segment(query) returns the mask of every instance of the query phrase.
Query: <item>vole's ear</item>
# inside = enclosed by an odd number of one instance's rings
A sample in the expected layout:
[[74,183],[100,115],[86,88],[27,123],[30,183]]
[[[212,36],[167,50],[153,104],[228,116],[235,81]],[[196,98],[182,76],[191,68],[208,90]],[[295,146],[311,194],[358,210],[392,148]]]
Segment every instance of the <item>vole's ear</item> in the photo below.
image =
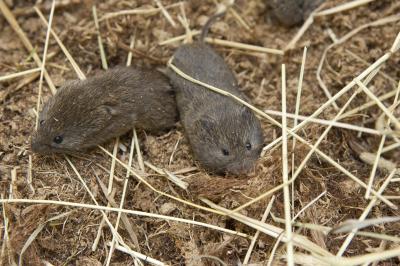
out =
[[157,67],[157,71],[161,72],[162,73],[167,76],[169,75],[167,75],[168,69],[167,67]]
[[116,116],[121,114],[121,110],[118,107],[118,101],[111,96],[109,96],[106,101],[103,102],[99,107],[101,111],[111,116]]
[[251,112],[252,112],[248,107],[244,106],[242,106],[241,109],[241,114],[244,119],[249,119],[251,116]]
[[131,122],[136,123],[137,119],[137,115],[135,113],[127,114],[125,113],[116,105],[102,104],[104,105],[99,106],[97,110],[101,112],[103,115],[109,119],[113,119],[114,117],[121,116],[125,117],[127,119]]
[[210,132],[215,126],[215,122],[209,117],[203,117],[199,119],[195,122],[195,124],[197,128],[198,129],[206,132]]
[[119,110],[116,109],[115,106],[109,105],[103,105],[99,107],[105,112],[111,116],[115,116],[119,114]]

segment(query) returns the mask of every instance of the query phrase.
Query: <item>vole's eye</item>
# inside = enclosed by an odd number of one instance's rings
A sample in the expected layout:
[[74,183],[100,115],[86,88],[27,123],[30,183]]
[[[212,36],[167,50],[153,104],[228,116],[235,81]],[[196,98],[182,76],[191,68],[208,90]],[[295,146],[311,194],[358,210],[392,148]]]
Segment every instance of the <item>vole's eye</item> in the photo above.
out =
[[229,151],[225,149],[222,149],[222,153],[224,156],[228,156],[229,155]]
[[43,125],[44,121],[45,120],[40,120],[39,124],[40,122],[40,125]]
[[248,142],[248,144],[247,142],[245,146],[247,150],[251,150],[252,146],[251,143]]
[[63,137],[61,136],[56,136],[53,140],[54,142],[58,144],[62,143],[63,139]]

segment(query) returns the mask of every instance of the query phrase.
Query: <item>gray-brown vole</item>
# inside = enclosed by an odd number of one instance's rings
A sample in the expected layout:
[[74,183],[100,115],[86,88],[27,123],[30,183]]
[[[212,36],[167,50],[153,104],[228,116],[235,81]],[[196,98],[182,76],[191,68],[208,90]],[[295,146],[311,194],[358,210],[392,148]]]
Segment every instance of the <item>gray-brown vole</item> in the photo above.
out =
[[[177,74],[172,69],[168,69],[167,73],[176,92],[176,99],[182,125],[195,157],[203,167],[214,172],[221,173],[228,172],[234,174],[241,174],[246,173],[252,169],[260,154],[263,142],[263,135],[259,121],[250,109],[230,98],[219,94],[185,79]],[[221,57],[209,46],[205,44],[203,40],[211,23],[220,15],[216,15],[209,20],[204,27],[200,41],[180,46],[174,54],[172,63],[185,73],[198,80],[229,92],[243,99],[245,98],[240,91],[235,76]]]
[[323,2],[326,0],[267,0],[267,4],[271,6],[274,16],[278,19],[280,23],[287,27],[293,26],[300,23],[309,16],[309,14]]
[[173,127],[178,117],[174,93],[166,76],[157,71],[128,67],[116,67],[82,81],[78,80],[66,82],[44,106],[39,117],[40,124],[32,139],[32,151],[45,154],[52,153],[70,153],[79,152],[95,146],[115,137],[125,133],[134,127],[156,133]]

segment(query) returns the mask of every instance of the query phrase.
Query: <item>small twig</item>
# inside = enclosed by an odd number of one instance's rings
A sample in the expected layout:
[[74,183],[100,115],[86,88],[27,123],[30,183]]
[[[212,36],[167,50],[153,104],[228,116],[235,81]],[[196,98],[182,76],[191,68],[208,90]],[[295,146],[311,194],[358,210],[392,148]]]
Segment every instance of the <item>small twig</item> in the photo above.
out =
[[[283,55],[284,53],[282,50],[270,48],[247,44],[215,38],[208,37],[204,39],[208,43],[214,44],[227,47],[245,50],[262,53],[271,54]],[[159,45],[161,46],[169,44],[183,40],[186,38],[187,34],[179,36],[160,42]],[[198,35],[199,35],[201,31],[195,30],[194,30],[189,33],[193,36]]]
[[178,15],[178,19],[181,24],[184,28],[185,30],[185,34],[184,43],[191,42],[193,41],[193,37],[192,32],[190,28],[189,22],[187,18],[185,10],[183,4],[180,8],[180,9],[182,16],[180,15]]
[[[99,19],[99,23],[100,22],[104,20],[113,18],[124,15],[152,15],[156,14],[161,11],[161,8],[149,8],[145,9],[140,7],[139,8],[128,10],[123,10],[115,12],[107,13],[102,17]],[[164,7],[166,9],[167,9],[179,6],[181,5],[180,1],[179,3],[175,3]]]
[[282,50],[269,48],[258,46],[231,41],[207,37],[206,39],[205,37],[205,41],[209,43],[227,47],[234,48],[251,51],[265,53],[281,55],[285,54]]
[[[135,131],[133,128],[132,133],[132,134],[129,157],[128,163],[128,167],[132,167],[134,150],[135,148]],[[123,208],[124,203],[130,174],[129,171],[126,171],[125,181],[124,182],[121,200],[120,203],[119,208]],[[110,251],[107,258],[106,262],[106,266],[110,265],[112,256],[116,242],[115,236],[114,238],[113,236],[110,247]],[[131,231],[132,232],[131,237],[133,239],[137,249],[140,251],[140,246],[138,242],[138,240],[132,229],[128,219],[128,223]],[[117,219],[115,226],[117,233],[118,231],[119,225],[122,214],[122,212],[118,212]],[[129,67],[131,65],[132,59],[132,53],[130,50],[127,57],[127,61],[126,65]],[[135,29],[135,35],[131,37],[130,48],[133,48],[135,44],[136,31]],[[117,154],[113,153],[113,162],[115,165],[115,161],[116,155]],[[117,146],[118,141],[118,137],[116,143]],[[109,196],[108,192],[106,196]],[[123,217],[123,221],[124,219],[126,217]],[[138,256],[134,256],[135,258]]]
[[[111,165],[109,173],[109,177],[107,191],[107,195],[110,196],[112,192],[113,188],[114,175],[115,167],[115,159],[117,154],[119,142],[119,138],[117,137],[114,144],[112,162],[111,160]],[[100,223],[95,240],[92,245],[92,251],[96,251],[97,250],[97,246],[100,240],[102,234],[102,230],[104,226],[105,222],[104,218],[103,218]],[[108,201],[107,207],[111,206],[109,202]],[[113,253],[110,250],[109,254]],[[108,214],[107,211],[106,214]]]
[[33,177],[32,170],[32,155],[29,155],[28,164],[28,168],[27,181],[28,185],[30,188],[33,194],[35,194],[35,190],[32,184],[32,175]]
[[0,82],[6,81],[7,80],[12,79],[26,75],[27,75],[41,71],[42,68],[33,68],[35,69],[31,69],[19,72],[6,75],[0,77]]
[[108,69],[108,65],[107,63],[105,54],[102,40],[100,32],[99,23],[97,16],[97,10],[95,5],[93,5],[92,8],[93,16],[95,24],[95,27],[97,34],[98,43],[100,51],[101,60],[103,69]]
[[[366,66],[369,66],[369,63],[359,56],[351,51],[352,50],[346,49],[346,52],[350,55],[357,60],[361,62]],[[382,71],[380,71],[379,74],[385,78],[392,83],[393,83],[394,87],[396,87],[396,80],[389,76],[389,75]]]
[[370,194],[370,191],[373,185],[373,180],[374,182],[376,172],[381,155],[382,151],[386,138],[386,136],[382,136],[378,149],[375,155],[374,156],[374,161],[372,169],[370,173],[368,184],[368,187],[365,193],[365,198],[369,198]]
[[134,48],[131,48],[127,45],[121,41],[118,41],[117,44],[118,47],[126,51],[134,53],[142,57],[144,57],[157,63],[161,64],[165,64],[168,60],[168,58],[162,59],[164,58],[157,58],[147,53],[146,53]]
[[[152,258],[146,255],[142,254],[141,253],[126,249],[125,247],[118,245],[116,245],[115,248],[116,249],[122,252],[130,255],[137,258],[141,259],[145,262],[155,265],[162,266],[167,265],[162,262]],[[108,246],[112,245],[110,244],[112,243],[107,243]]]
[[[42,62],[31,43],[13,15],[3,0],[0,0],[0,9],[6,19],[12,28],[21,40],[23,44],[29,53],[31,53],[32,57],[37,65],[37,66],[41,68],[42,66]],[[45,69],[44,77],[53,95],[56,93],[56,89],[49,75]]]
[[347,3],[342,4],[322,11],[317,12],[314,16],[316,17],[321,16],[325,16],[341,12],[358,7],[359,6],[367,4],[376,0],[354,0]]
[[400,147],[400,143],[394,143],[392,144],[387,146],[382,149],[382,153],[385,153],[390,151],[394,149],[396,149]]
[[151,169],[161,175],[165,177],[176,185],[183,189],[187,190],[187,189],[189,185],[188,183],[184,181],[179,178],[174,174],[164,169],[161,169],[155,166],[149,162],[145,160],[144,164]]
[[[250,259],[251,255],[251,254],[257,240],[260,233],[260,232],[258,229],[253,237],[251,242],[244,259],[243,261],[243,265],[249,264],[248,263]],[[265,211],[262,217],[261,222],[264,224],[269,214],[275,199],[275,196],[273,196],[269,202]]]
[[331,233],[335,234],[346,233],[350,232],[354,230],[359,230],[367,227],[374,226],[378,224],[388,223],[392,223],[400,221],[400,216],[395,216],[393,217],[389,216],[385,216],[387,217],[374,218],[370,219],[366,219],[362,221],[358,220],[350,219],[343,222],[337,226],[332,229]]
[[[345,251],[350,244],[352,240],[356,234],[358,230],[359,229],[354,229],[347,237],[341,246],[338,252],[337,251],[337,256],[342,256]],[[378,200],[379,199],[375,196],[369,203],[367,207],[364,210],[362,214],[359,219],[359,221],[363,221],[368,215],[373,207],[377,204]],[[391,180],[394,176],[395,174],[395,170],[393,170],[377,192],[379,196],[380,195],[382,194]]]
[[[386,17],[363,25],[349,32],[339,39],[334,43],[330,44],[324,51],[319,64],[318,67],[317,74],[317,78],[320,86],[323,90],[326,95],[332,103],[332,105],[336,108],[334,109],[338,109],[336,104],[335,103],[335,99],[331,99],[333,98],[327,87],[323,81],[321,74],[322,68],[326,59],[326,56],[329,50],[336,46],[340,45],[344,43],[349,39],[361,31],[367,28],[372,27],[380,26],[397,21],[400,19],[400,15],[394,15],[392,16]],[[394,40],[394,46],[397,42],[397,40]],[[392,47],[391,53],[393,53],[394,52]]]
[[307,204],[294,216],[292,220],[292,225],[298,217],[307,209],[314,204],[323,196],[328,192],[326,190],[321,193],[315,198]]
[[[322,119],[314,118],[309,119],[309,118],[310,117],[301,115],[297,115],[290,113],[286,113],[287,117],[295,120],[299,120],[303,121],[307,119],[311,122],[313,123],[317,123],[323,125],[329,125],[334,127],[347,129],[359,132],[361,132],[374,135],[384,135],[394,133],[391,131],[381,131],[374,129],[359,126],[351,124],[339,122],[337,122],[330,120],[326,120]],[[278,111],[270,110],[264,110],[264,112],[270,115],[278,116],[282,116],[282,112]],[[295,127],[297,124],[296,122]]]
[[67,216],[71,214],[72,212],[73,211],[68,211],[70,212],[63,213],[53,217],[47,220],[43,223],[38,226],[32,233],[28,238],[24,244],[20,252],[19,257],[19,262],[18,264],[19,266],[24,265],[23,262],[23,257],[25,252],[32,243],[43,229],[46,225],[48,223],[52,221],[58,220]]
[[[122,238],[119,234],[115,229],[109,220],[105,212],[100,208],[106,208],[108,207],[103,207],[99,205],[96,199],[91,191],[88,187],[86,183],[83,179],[74,165],[70,160],[69,158],[65,156],[65,158],[68,163],[82,184],[92,200],[99,209],[105,222],[106,222],[110,229],[112,234],[115,235],[117,241],[122,245],[127,248],[130,249],[124,242]],[[56,202],[61,202],[59,201],[53,201],[55,202],[49,201],[53,203]]]
[[[205,199],[202,199],[203,202],[215,209],[224,213],[230,217],[257,230],[258,230],[272,237],[277,238],[282,234],[284,235],[282,241],[286,242],[289,241],[285,233],[285,230],[270,224],[260,222],[260,221],[248,217],[239,213],[233,213],[228,210]],[[330,252],[320,247],[311,241],[306,237],[295,233],[293,233],[290,240],[293,241],[293,244],[301,248],[314,253],[322,256],[326,256],[331,257],[332,255]]]
[[359,156],[362,161],[370,165],[374,165],[376,163],[377,165],[377,167],[383,170],[390,171],[390,172],[396,169],[397,169],[397,173],[400,174],[400,169],[398,169],[396,163],[390,161],[381,157],[382,158],[379,158],[377,162],[376,161],[376,154],[366,152],[362,152]]
[[174,155],[178,147],[179,143],[181,139],[181,135],[179,135],[175,145],[174,146],[173,150],[170,157],[168,165],[170,166],[172,164],[174,157]]
[[[162,46],[177,42],[185,40],[187,37],[187,33],[186,33],[183,35],[178,36],[159,42],[158,45],[161,46]],[[193,30],[190,32],[191,36],[193,36],[200,35],[201,31],[199,30]]]
[[289,50],[294,49],[296,44],[308,29],[313,23],[314,21],[315,14],[319,12],[324,6],[323,4],[313,11],[312,12],[303,24],[296,34],[287,45],[284,49],[284,51],[288,51]]
[[288,184],[283,188],[284,200],[285,227],[285,233],[288,240],[286,241],[287,247],[287,257],[289,266],[294,266],[294,261],[293,254],[294,252],[292,238],[291,216],[290,209],[291,211],[290,202],[290,196],[288,180],[288,151],[287,134],[286,103],[286,73],[285,66],[283,63],[282,68],[282,79],[281,83],[282,89],[282,100],[281,98],[282,104],[282,137],[283,135],[282,144],[282,166],[283,168],[282,173],[283,183]]
[[[155,192],[159,194],[175,200],[184,204],[200,209],[210,212],[222,215],[225,215],[221,212],[219,212],[213,209],[202,206],[182,199],[171,195],[155,188],[141,176],[138,173],[135,169],[129,167],[124,163],[117,158],[116,157],[116,161],[127,170],[141,182]],[[102,147],[98,146],[99,148],[109,156],[113,156],[112,154]]]
[[[395,125],[396,127],[400,128],[400,123],[399,121],[378,98],[378,97],[373,94],[366,86],[359,81],[357,81],[357,84],[361,87],[365,94],[367,94],[371,99],[375,101],[380,108]],[[400,85],[399,88],[400,90]]]
[[[153,213],[148,213],[140,211],[110,207],[103,206],[99,205],[88,204],[82,203],[69,202],[54,200],[25,199],[0,199],[0,203],[5,204],[46,204],[60,206],[64,206],[90,209],[102,211],[100,212],[104,215],[104,211],[115,212],[121,212],[134,215],[143,217],[147,217],[161,219],[195,225],[201,226],[212,229],[242,237],[248,238],[250,237],[246,234],[231,230],[217,226],[209,224],[188,219],[179,218],[170,216],[161,215]],[[215,214],[219,212],[214,210]]]
[[[276,252],[276,251],[278,247],[281,242],[284,235],[283,233],[281,234],[280,234],[278,238],[277,238],[275,243],[273,247],[269,256],[267,266],[272,266],[273,264],[272,265]],[[283,220],[284,222],[284,219]]]
[[[42,93],[43,80],[45,71],[45,67],[47,52],[52,23],[55,7],[55,0],[53,0],[52,3],[49,19],[48,29],[47,30],[44,48],[42,60],[40,77],[39,80],[39,84],[37,101],[36,110],[38,114],[40,110],[41,95]],[[39,121],[39,116],[37,116],[35,126],[36,130],[38,129]]]
[[[95,28],[97,33],[98,45],[99,47],[101,60],[103,69],[106,70],[108,69],[108,66],[104,48],[101,36],[98,19],[97,16],[97,10],[95,5],[93,5],[92,8],[93,17],[95,24]],[[113,153],[114,157],[112,159],[111,163],[111,167],[109,177],[108,189],[107,191],[108,195],[110,195],[112,191],[113,183],[114,179],[115,159],[114,159],[117,153],[119,140],[120,139],[116,138],[114,146]],[[104,216],[100,223],[95,240],[92,246],[92,251],[96,251],[98,243],[100,239],[105,221]],[[110,203],[108,203],[107,206],[110,206]]]
[[[5,253],[6,247],[7,246],[9,245],[9,241],[8,224],[9,223],[8,218],[6,214],[6,207],[4,201],[2,204],[2,218],[4,230],[3,240],[2,243],[0,257],[0,264],[2,265],[6,265],[2,263],[4,262],[3,261],[6,257]],[[1,195],[1,199],[5,198],[4,197],[3,192]],[[8,251],[10,250],[7,247]],[[13,258],[13,256],[10,257]]]
[[[52,28],[51,31],[53,37],[56,41],[63,52],[71,64],[71,65],[76,72],[79,78],[82,80],[86,79],[86,78],[84,74],[78,66],[78,65],[69,52],[60,39],[56,33]],[[34,7],[35,10],[44,24],[48,27],[48,23],[46,19],[41,12],[37,7]]]
[[[372,72],[378,68],[383,64],[393,55],[394,51],[390,49],[390,51],[386,53],[378,59],[350,82],[338,92],[330,99],[323,104],[310,116],[305,120],[292,129],[291,132],[295,132],[300,129],[304,127],[308,123],[311,118],[315,118],[325,110],[334,101],[345,94],[357,84],[357,81],[363,80],[365,78]],[[283,137],[278,137],[268,145],[263,148],[262,156],[268,150],[273,147],[281,141]],[[398,46],[399,41],[397,37],[394,43],[393,42],[393,47]],[[400,18],[400,15],[397,17]],[[276,122],[273,123],[276,124]]]
[[[358,113],[359,112],[376,105],[377,103],[376,101],[372,100],[371,101],[366,103],[351,110],[347,112],[340,117],[340,120],[342,120],[345,118],[349,117]],[[379,101],[383,101],[388,99],[396,95],[397,91],[397,89],[395,89],[378,97]]]
[[160,8],[162,13],[170,24],[171,24],[173,28],[176,28],[176,24],[174,20],[172,18],[168,12],[159,0],[153,0],[155,1],[157,6],[159,7],[157,8]]
[[[298,124],[298,117],[300,110],[302,88],[304,73],[305,66],[307,54],[307,47],[304,47],[303,53],[302,62],[299,75],[299,79],[297,89],[296,101],[295,116],[293,124],[293,127],[296,127]],[[293,139],[292,146],[292,177],[293,177],[295,169],[295,153],[296,141],[297,140]],[[293,182],[291,187],[292,195],[292,215],[294,215],[294,205],[295,195],[294,190],[295,190],[294,186],[294,182]],[[290,117],[288,113],[287,112],[285,116]]]
[[143,159],[141,152],[139,143],[136,131],[137,130],[133,129],[133,135],[135,142],[136,151],[138,163],[141,171],[144,172],[145,172],[145,169]]
[[231,7],[231,8],[228,9],[228,12],[234,16],[232,17],[236,17],[235,18],[239,23],[241,25],[248,31],[251,31],[251,29],[249,25],[247,23],[238,13],[235,9]]

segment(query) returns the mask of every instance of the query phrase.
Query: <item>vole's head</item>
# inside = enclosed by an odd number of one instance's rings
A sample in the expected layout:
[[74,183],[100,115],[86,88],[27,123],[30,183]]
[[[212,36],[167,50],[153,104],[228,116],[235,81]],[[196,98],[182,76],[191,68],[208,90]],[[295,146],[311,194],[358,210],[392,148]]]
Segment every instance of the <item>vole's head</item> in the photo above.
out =
[[247,107],[241,107],[230,110],[218,110],[218,113],[214,113],[198,119],[194,124],[194,131],[197,137],[192,137],[191,142],[193,151],[197,159],[201,162],[203,166],[217,173],[229,173],[237,175],[251,172],[261,152],[263,141],[263,135],[259,120],[256,117]]
[[39,115],[39,123],[37,131],[33,134],[32,138],[31,147],[34,152],[43,154],[58,153],[75,153],[97,144],[99,136],[97,134],[107,124],[111,117],[109,110],[106,105],[100,105],[96,104],[96,96],[88,97],[90,89],[85,88],[82,81],[70,81],[60,88],[56,94],[45,103],[42,110]]

